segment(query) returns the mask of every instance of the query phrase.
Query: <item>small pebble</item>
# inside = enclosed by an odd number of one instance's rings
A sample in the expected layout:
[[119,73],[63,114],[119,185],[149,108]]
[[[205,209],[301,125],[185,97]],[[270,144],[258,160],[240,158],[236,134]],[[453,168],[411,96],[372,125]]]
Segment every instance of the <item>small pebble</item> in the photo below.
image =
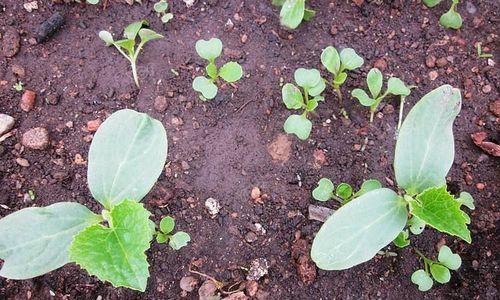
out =
[[29,167],[30,165],[29,161],[27,159],[23,158],[16,158],[16,163],[21,166],[24,167]]
[[205,207],[206,207],[208,211],[211,216],[216,216],[219,212],[221,208],[219,201],[217,199],[213,198],[209,197],[211,198],[206,199],[205,203]]
[[257,281],[262,277],[268,274],[268,270],[270,266],[268,261],[264,258],[257,258],[259,259],[254,259],[251,263],[246,279],[250,281]]
[[15,119],[9,115],[3,114],[0,113],[0,136],[9,131],[12,129],[15,123]]
[[254,200],[259,199],[257,198],[261,197],[261,192],[260,188],[256,187],[253,187],[251,191],[251,198]]
[[198,281],[195,277],[191,276],[185,276],[181,278],[180,283],[180,288],[185,291],[188,292],[192,292],[198,283]]
[[23,111],[27,112],[31,111],[34,107],[35,104],[36,94],[34,91],[29,90],[25,90],[25,91],[22,96],[20,103],[20,107]]
[[49,144],[49,135],[48,130],[42,127],[37,127],[29,130],[22,135],[22,142],[21,140],[22,145],[28,148],[38,150],[42,150],[47,148]]
[[428,55],[426,58],[426,66],[429,68],[434,68],[436,64],[436,57],[432,55]]
[[437,71],[432,71],[430,72],[429,73],[429,79],[432,81],[434,81],[439,75]]
[[157,96],[154,101],[154,107],[157,112],[163,112],[167,109],[168,105],[167,98],[164,96]]
[[87,131],[92,132],[96,132],[102,123],[103,122],[99,119],[94,119],[96,120],[91,120],[87,122]]

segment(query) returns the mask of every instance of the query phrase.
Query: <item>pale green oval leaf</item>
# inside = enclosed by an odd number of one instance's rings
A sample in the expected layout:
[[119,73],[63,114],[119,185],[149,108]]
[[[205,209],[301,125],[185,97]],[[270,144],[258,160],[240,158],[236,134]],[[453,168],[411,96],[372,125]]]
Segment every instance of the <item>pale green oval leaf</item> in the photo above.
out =
[[453,121],[460,111],[461,105],[461,98],[460,91],[448,85],[444,85],[434,90],[423,97],[411,110],[404,121],[398,135],[395,152],[394,166],[397,183],[411,195],[419,193],[430,187],[442,186],[445,182],[445,178],[454,161],[454,154]]
[[475,209],[474,200],[471,194],[467,192],[461,192],[460,195],[459,199],[456,200],[460,203],[460,204],[465,206],[472,210],[474,210]]
[[168,8],[168,2],[164,0],[161,0],[154,4],[153,9],[154,7],[155,12],[160,13],[165,12]]
[[163,218],[162,218],[160,222],[160,229],[163,233],[167,234],[173,231],[173,230],[175,226],[175,221],[173,217],[168,216]]
[[295,134],[298,138],[302,140],[306,140],[309,136],[311,132],[312,128],[312,122],[302,115],[292,115],[287,118],[287,119],[284,124],[284,129],[286,133],[291,134]]
[[424,4],[428,7],[431,8],[435,6],[441,2],[443,0],[423,0]]
[[105,42],[107,46],[108,46],[114,43],[114,40],[112,34],[110,32],[103,30],[99,32],[99,38]]
[[403,229],[407,220],[406,204],[393,190],[382,188],[370,192],[345,204],[327,219],[317,234],[312,245],[311,257],[318,267],[325,270],[343,270],[365,262],[374,257],[378,251],[393,241]]
[[358,68],[362,66],[364,63],[364,59],[356,53],[354,49],[348,48],[344,48],[340,53],[341,65],[341,69],[353,70]]
[[139,32],[143,26],[147,26],[148,24],[148,22],[144,20],[140,20],[142,21],[135,22],[128,25],[124,30],[124,35],[127,39],[134,40]]
[[358,88],[356,89],[354,89],[351,93],[352,97],[357,98],[361,105],[369,107],[372,105],[376,102],[376,100],[369,97],[367,93],[363,90]]
[[243,71],[241,65],[240,65],[236,62],[228,62],[222,66],[219,72],[219,74],[225,81],[230,83],[238,81],[242,76],[243,75]]
[[330,179],[326,178],[321,178],[318,183],[318,186],[313,190],[312,195],[315,200],[320,201],[327,201],[331,199],[333,195],[334,187],[334,185]]
[[282,99],[287,109],[300,109],[304,106],[303,97],[301,91],[294,85],[290,83],[288,83],[283,86],[282,91]]
[[298,68],[294,73],[294,78],[297,84],[302,87],[306,89],[310,89],[318,85],[322,79],[321,76],[320,72],[316,69],[312,69]]
[[168,146],[166,133],[162,123],[142,113],[127,109],[123,109],[112,114],[99,128],[95,134],[89,152],[87,177],[90,190],[93,196],[108,209],[126,199],[140,201],[151,189],[162,172],[166,159]]
[[433,282],[432,278],[423,270],[421,269],[414,272],[411,277],[411,281],[415,284],[418,285],[418,289],[423,292],[427,291],[431,289],[433,285]]
[[167,13],[165,14],[161,17],[162,24],[163,23],[168,23],[172,18],[173,20],[174,15],[171,13]]
[[76,234],[90,225],[99,223],[102,219],[80,204],[69,202],[61,202],[45,207],[33,207],[20,210],[0,219],[0,258],[4,261],[0,276],[11,279],[22,280],[42,275],[63,266],[69,262],[68,253],[71,242]]
[[349,199],[352,195],[353,191],[352,186],[346,183],[342,183],[338,185],[336,189],[336,194],[340,197],[345,200]]
[[319,95],[323,92],[326,87],[325,80],[324,81],[321,77],[320,80],[315,86],[314,86],[308,90],[309,95],[314,97]]
[[453,253],[449,247],[445,245],[444,245],[440,248],[438,256],[438,261],[448,268],[452,270],[457,270],[461,267],[462,261],[461,257],[457,254]]
[[221,41],[217,38],[211,38],[211,39],[207,41],[202,39],[197,41],[195,45],[196,52],[197,52],[199,56],[205,59],[210,61],[214,61],[215,59],[221,55],[222,49],[223,46]]
[[305,9],[305,0],[286,0],[283,4],[280,13],[280,24],[291,29],[294,29],[298,27],[302,21],[304,17]]
[[187,245],[188,243],[191,239],[188,233],[181,231],[179,231],[170,237],[169,242],[170,247],[175,250],[178,250]]
[[140,41],[144,43],[152,40],[157,39],[163,38],[163,36],[150,29],[144,28],[139,30],[139,35],[141,39],[142,40]]
[[324,67],[331,73],[335,75],[339,74],[341,62],[340,60],[340,56],[338,52],[334,47],[330,46],[329,46],[322,51],[321,57],[321,61]]
[[381,91],[383,83],[383,76],[379,69],[375,68],[372,68],[367,75],[367,84],[371,94],[374,99],[376,99],[379,95]]
[[86,2],[90,4],[95,5],[99,3],[99,0],[86,0]]
[[193,82],[192,86],[195,91],[200,92],[203,96],[204,98],[209,99],[213,99],[217,95],[218,89],[216,85],[210,80],[203,76],[197,76],[193,81]]
[[407,87],[404,82],[400,79],[395,77],[391,77],[388,81],[388,86],[387,91],[392,94],[395,95],[404,96],[408,96],[411,92],[410,88]]
[[442,284],[448,283],[451,279],[451,275],[449,269],[442,265],[438,264],[431,264],[430,269],[431,274],[434,279],[438,282]]
[[462,26],[463,21],[461,15],[457,12],[452,9],[450,9],[447,13],[443,14],[440,18],[440,24],[446,28],[457,29],[461,28]]

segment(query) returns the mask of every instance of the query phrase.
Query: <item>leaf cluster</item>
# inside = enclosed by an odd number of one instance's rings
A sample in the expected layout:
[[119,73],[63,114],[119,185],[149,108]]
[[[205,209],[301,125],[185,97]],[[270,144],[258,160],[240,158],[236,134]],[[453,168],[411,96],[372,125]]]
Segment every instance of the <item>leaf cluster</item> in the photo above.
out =
[[[339,93],[339,87],[346,81],[347,77],[347,71],[351,71],[360,68],[364,63],[364,59],[356,53],[354,49],[348,48],[343,49],[340,53],[333,46],[329,46],[323,50],[321,56],[321,61],[323,65],[333,76],[331,83],[332,87]],[[339,94],[340,99],[342,94]]]
[[162,23],[166,24],[167,23],[173,18],[173,14],[170,12],[169,11],[169,3],[166,1],[168,0],[161,0],[157,2],[156,2],[153,7],[154,11],[159,15],[162,22]]
[[418,286],[419,290],[424,292],[430,290],[433,285],[433,279],[439,283],[443,284],[448,283],[451,277],[450,270],[458,270],[462,263],[461,257],[457,254],[452,252],[448,246],[442,246],[439,251],[438,256],[438,260],[436,261],[429,259],[419,252],[417,252],[423,260],[424,264],[424,269],[420,269],[414,272],[411,276],[411,281]]
[[208,78],[204,76],[197,76],[194,80],[192,84],[193,89],[201,94],[200,98],[203,100],[212,99],[217,95],[218,89],[216,84],[219,78],[219,77],[229,83],[237,82],[242,77],[243,73],[242,67],[236,62],[228,62],[219,69],[215,63],[216,58],[220,56],[222,52],[222,42],[216,38],[212,38],[209,40],[198,40],[195,45],[196,51],[200,57],[207,60],[208,64],[205,69],[208,76]]
[[[457,12],[456,7],[459,4],[460,0],[450,0],[453,2],[452,3],[449,10],[441,16],[439,20],[441,25],[445,27],[446,28],[457,29],[461,28],[463,21],[461,15]],[[437,5],[443,1],[441,0],[423,0],[423,1],[426,6],[431,8],[436,6]]]
[[169,216],[163,218],[160,222],[160,230],[156,232],[156,240],[159,244],[168,242],[170,247],[175,250],[178,250],[183,247],[187,245],[190,240],[190,236],[186,232],[180,231],[173,233],[175,226],[175,219]]
[[302,20],[309,21],[315,16],[316,12],[306,7],[305,0],[272,0],[273,5],[281,7],[280,16],[280,21],[281,25],[291,29],[295,29],[301,24]]

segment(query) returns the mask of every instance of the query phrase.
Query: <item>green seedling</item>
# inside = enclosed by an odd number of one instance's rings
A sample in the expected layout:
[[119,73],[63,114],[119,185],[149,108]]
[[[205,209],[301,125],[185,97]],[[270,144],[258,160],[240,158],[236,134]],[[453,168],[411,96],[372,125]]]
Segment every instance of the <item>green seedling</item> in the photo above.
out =
[[300,115],[294,114],[288,117],[284,124],[284,129],[287,134],[295,134],[300,140],[306,140],[310,135],[312,128],[312,123],[308,118],[308,113],[314,112],[319,103],[324,100],[324,97],[320,95],[326,87],[325,82],[317,69],[308,69],[300,68],[295,71],[294,76],[295,82],[303,89],[303,93],[298,87],[291,83],[285,84],[282,89],[282,99],[288,110],[300,110],[304,111]]
[[[375,68],[372,68],[367,75],[367,83],[369,91],[370,91],[371,97],[363,90],[358,88],[353,90],[351,93],[352,96],[358,99],[361,105],[365,106],[370,107],[370,122],[373,122],[374,115],[381,101],[387,96],[391,94],[394,95],[398,95],[402,97],[408,96],[411,92],[410,87],[407,87],[403,81],[398,78],[394,77],[389,78],[386,91],[383,94],[381,93],[383,84],[383,76],[379,69]],[[402,98],[401,105],[401,114],[404,102],[404,98]]]
[[169,12],[169,5],[167,1],[165,0],[161,0],[154,4],[154,10],[158,15],[163,23],[165,24],[169,22],[173,17],[173,14]]
[[13,86],[13,89],[18,92],[22,92],[24,89],[24,84],[20,81],[16,82]]
[[[394,160],[394,168],[398,194],[392,189],[382,187],[378,181],[372,181],[364,190],[367,180],[360,189],[365,191],[354,194],[347,184],[340,184],[335,191],[332,181],[322,178],[313,193],[313,198],[323,201],[338,199],[341,205],[325,222],[315,237],[311,251],[311,257],[318,267],[325,270],[340,270],[347,269],[367,261],[374,257],[383,248],[392,242],[398,247],[406,247],[410,245],[410,234],[416,235],[422,233],[426,227],[431,227],[439,231],[459,238],[468,243],[472,241],[469,229],[470,219],[463,207],[474,208],[472,196],[464,191],[457,199],[447,191],[446,177],[454,161],[454,150],[453,123],[461,108],[461,98],[460,91],[446,84],[425,95],[410,111],[402,125],[397,139]],[[425,270],[420,270],[412,275],[412,281],[419,285],[419,290],[427,290],[433,285],[430,275],[437,281],[445,284],[449,279],[449,269],[456,270],[460,265],[458,255],[452,253],[446,248],[442,248],[437,262],[424,258]]]
[[[143,27],[148,25],[147,21],[141,21],[135,22],[127,26],[124,30],[124,39],[115,41],[111,33],[103,30],[99,32],[99,37],[109,46],[113,45],[130,63],[134,80],[137,87],[140,87],[137,71],[137,59],[145,43],[152,40],[163,38],[163,36],[150,29]],[[139,35],[140,41],[137,47],[135,47],[137,35],[138,37]]]
[[159,244],[168,242],[171,248],[175,250],[178,250],[183,247],[187,245],[190,240],[190,237],[188,233],[181,231],[179,231],[173,234],[172,233],[175,227],[175,221],[172,217],[168,216],[163,218],[160,222],[160,230],[156,232],[156,239]]
[[351,71],[356,69],[360,67],[364,64],[364,59],[357,54],[354,50],[350,48],[346,48],[342,50],[339,54],[335,47],[329,46],[322,51],[321,57],[321,61],[323,65],[333,76],[333,77],[330,83],[332,87],[335,91],[341,103],[343,98],[341,93],[340,86],[346,81],[347,77],[347,71]]
[[204,101],[208,99],[214,99],[218,91],[217,82],[220,77],[228,83],[232,83],[237,81],[242,77],[243,73],[242,67],[236,62],[231,61],[225,64],[219,69],[215,63],[216,58],[220,57],[222,50],[222,42],[216,38],[212,38],[209,40],[197,40],[195,47],[198,55],[209,62],[205,69],[208,76],[208,78],[204,76],[197,76],[193,81],[192,85],[193,89],[201,94],[200,98]]
[[[444,14],[440,17],[440,23],[443,27],[448,28],[457,29],[461,28],[463,22],[462,19],[461,15],[456,11],[456,6],[459,4],[460,0],[452,0],[452,3],[450,9]],[[424,4],[428,7],[431,8],[439,4],[443,0],[423,0]]]
[[483,43],[479,42],[477,43],[476,44],[477,54],[478,58],[491,58],[494,56],[490,53],[483,53],[482,48],[482,44]]
[[[145,114],[125,109],[113,113],[99,128],[93,137],[88,156],[88,185],[92,195],[103,207],[101,214],[96,214],[83,205],[75,202],[61,202],[45,207],[29,207],[10,214],[0,220],[0,257],[4,262],[0,272],[0,276],[11,279],[27,279],[39,276],[61,267],[67,263],[74,262],[102,281],[108,281],[116,287],[121,286],[140,291],[145,291],[149,274],[149,266],[145,252],[150,248],[150,242],[154,237],[169,233],[168,221],[161,221],[159,232],[150,218],[151,214],[140,202],[150,191],[162,172],[166,161],[168,144],[165,129],[161,123]],[[185,245],[189,238],[186,233],[178,232],[167,237],[172,248],[177,249]]]
[[280,16],[280,21],[281,25],[291,29],[295,29],[301,24],[302,20],[307,21],[311,20],[315,15],[315,11],[307,8],[305,4],[305,0],[272,0],[272,4],[276,6],[281,7]]

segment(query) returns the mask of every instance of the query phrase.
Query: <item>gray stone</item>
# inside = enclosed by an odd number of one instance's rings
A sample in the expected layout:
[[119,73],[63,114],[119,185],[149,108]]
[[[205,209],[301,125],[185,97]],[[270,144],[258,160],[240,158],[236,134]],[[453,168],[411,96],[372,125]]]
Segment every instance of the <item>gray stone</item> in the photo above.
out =
[[4,114],[0,114],[0,136],[7,132],[13,128],[15,122],[14,118],[8,115]]

